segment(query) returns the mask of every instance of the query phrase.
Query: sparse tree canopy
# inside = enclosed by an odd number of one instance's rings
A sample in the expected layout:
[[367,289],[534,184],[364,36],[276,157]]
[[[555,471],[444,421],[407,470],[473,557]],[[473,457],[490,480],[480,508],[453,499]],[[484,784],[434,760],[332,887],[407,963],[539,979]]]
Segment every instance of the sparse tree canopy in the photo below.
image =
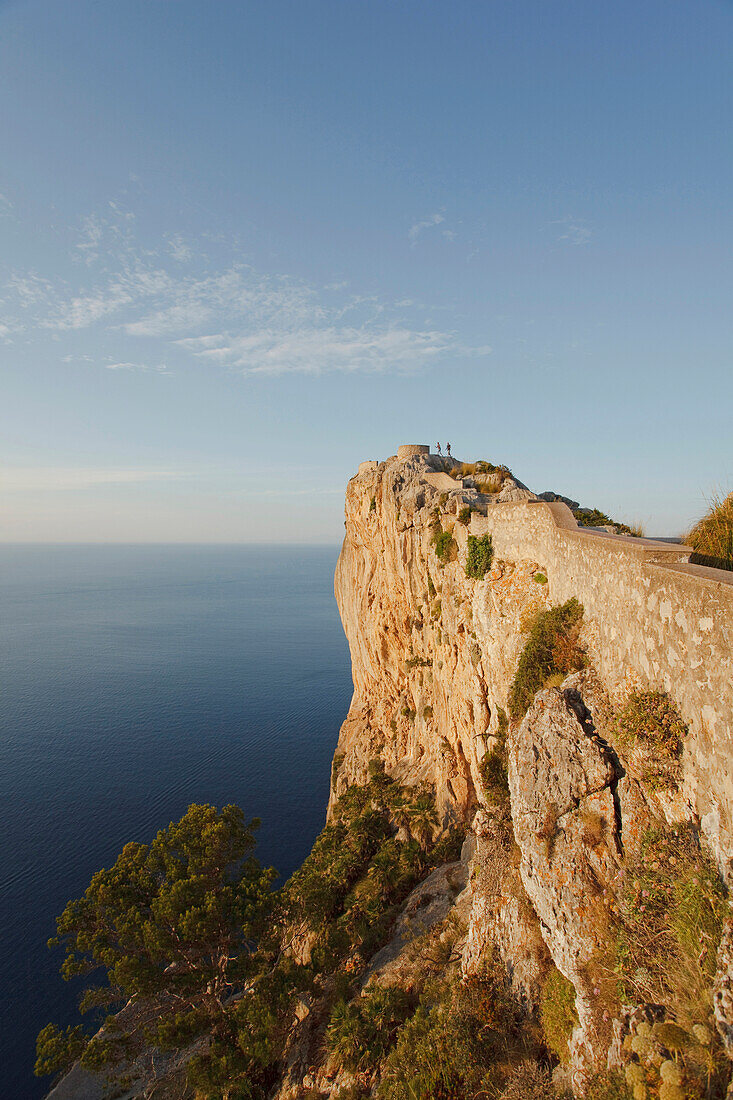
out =
[[263,869],[251,854],[258,820],[247,822],[237,806],[192,805],[182,819],[159,832],[152,844],[128,843],[112,867],[96,873],[83,897],[70,902],[57,922],[58,935],[49,945],[62,943],[67,951],[61,972],[66,979],[98,973],[103,982],[88,988],[81,1001],[81,1011],[102,1007],[114,1011],[129,1002],[134,1008],[89,1041],[77,1027],[63,1032],[51,1024],[39,1034],[37,1075],[61,1071],[78,1056],[91,1069],[133,1057],[146,1043],[165,1048],[204,1030],[227,1031],[233,991],[241,989],[253,971],[253,953],[269,908],[274,869]]

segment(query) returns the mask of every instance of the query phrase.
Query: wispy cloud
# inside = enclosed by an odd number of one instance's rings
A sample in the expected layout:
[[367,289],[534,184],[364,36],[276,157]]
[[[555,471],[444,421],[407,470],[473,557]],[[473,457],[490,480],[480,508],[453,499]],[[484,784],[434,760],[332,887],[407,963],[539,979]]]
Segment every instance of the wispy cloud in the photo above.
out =
[[[320,373],[417,368],[442,359],[487,355],[489,347],[466,345],[454,332],[435,327],[424,304],[407,296],[393,301],[349,291],[348,282],[340,281],[317,287],[281,274],[265,273],[235,255],[218,264],[205,252],[176,234],[163,239],[157,247],[143,247],[136,239],[135,218],[112,203],[106,213],[85,219],[73,247],[74,258],[83,260],[76,283],[48,279],[34,272],[18,272],[7,282],[3,303],[6,315],[0,321],[9,331],[24,332],[29,340],[45,330],[61,342],[62,360],[81,359],[89,351],[77,342],[87,332],[103,350],[93,358],[109,370],[167,370],[166,366],[147,367],[142,364],[170,362],[173,356],[191,355],[196,361],[247,374]],[[409,231],[414,240],[425,227],[441,225],[445,217],[438,212]],[[62,345],[75,339],[70,351]],[[134,350],[145,342],[144,354]]]
[[154,371],[158,373],[170,373],[166,364],[159,364],[152,366],[145,364],[120,361],[122,362],[103,362],[104,369],[115,371],[119,370],[134,371]]
[[167,470],[150,469],[63,467],[11,467],[0,470],[0,492],[14,493],[19,492],[46,491],[53,492],[89,489],[103,485],[124,485],[167,481],[185,476],[178,472]]
[[444,214],[437,212],[430,215],[426,218],[413,224],[408,231],[408,236],[412,244],[416,243],[420,235],[426,230],[442,224],[445,220]]
[[81,259],[88,264],[94,263],[99,257],[99,251],[103,236],[103,225],[99,217],[95,215],[91,215],[83,220],[82,230],[79,240],[74,247],[75,258]]
[[248,336],[218,335],[187,339],[179,342],[199,358],[235,369],[247,374],[278,374],[293,372],[317,374],[327,371],[385,370],[391,368],[417,368],[451,353],[458,356],[487,355],[491,349],[486,346],[465,348],[452,335],[436,330],[418,331],[403,327],[395,327],[376,332],[368,327],[320,328],[313,329],[301,328],[288,334],[265,329]]
[[193,251],[187,243],[183,239],[179,233],[169,238],[168,243],[168,251],[172,258],[179,263],[185,263],[193,258]]
[[591,241],[593,234],[592,230],[583,219],[578,219],[571,217],[567,217],[553,221],[549,224],[562,227],[563,231],[559,234],[557,239],[561,241],[566,241],[573,245],[580,246],[586,245]]

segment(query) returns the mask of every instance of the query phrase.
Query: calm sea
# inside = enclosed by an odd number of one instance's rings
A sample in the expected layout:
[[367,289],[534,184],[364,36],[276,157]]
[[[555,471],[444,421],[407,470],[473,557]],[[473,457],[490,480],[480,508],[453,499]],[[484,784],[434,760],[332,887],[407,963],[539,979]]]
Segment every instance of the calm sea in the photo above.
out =
[[147,841],[194,802],[235,803],[262,819],[258,856],[287,875],[302,861],[324,820],[332,752],[351,696],[350,666],[331,586],[338,549],[305,547],[14,547],[0,547],[0,1061],[3,1095],[16,1100],[42,1097],[47,1086],[32,1077],[36,1032],[48,1022],[77,1022],[76,993],[58,975],[60,956],[45,945],[67,900],[82,894],[94,870],[110,865],[127,840]]

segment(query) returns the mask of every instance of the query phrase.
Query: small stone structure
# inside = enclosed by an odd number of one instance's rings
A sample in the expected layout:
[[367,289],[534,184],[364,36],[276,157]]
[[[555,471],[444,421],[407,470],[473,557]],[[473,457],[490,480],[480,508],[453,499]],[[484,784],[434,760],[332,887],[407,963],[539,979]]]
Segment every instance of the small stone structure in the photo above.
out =
[[397,458],[402,459],[420,455],[430,455],[430,449],[429,445],[421,444],[406,444],[398,446]]

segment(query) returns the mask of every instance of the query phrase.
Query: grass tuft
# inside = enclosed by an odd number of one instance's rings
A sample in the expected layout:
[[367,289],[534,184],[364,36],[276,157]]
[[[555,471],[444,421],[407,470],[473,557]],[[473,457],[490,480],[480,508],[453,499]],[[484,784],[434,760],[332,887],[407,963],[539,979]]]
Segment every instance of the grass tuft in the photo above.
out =
[[692,563],[733,571],[733,491],[725,497],[714,494],[709,502],[709,509],[706,515],[689,531],[684,540],[689,545],[693,547],[694,552],[690,559]]

